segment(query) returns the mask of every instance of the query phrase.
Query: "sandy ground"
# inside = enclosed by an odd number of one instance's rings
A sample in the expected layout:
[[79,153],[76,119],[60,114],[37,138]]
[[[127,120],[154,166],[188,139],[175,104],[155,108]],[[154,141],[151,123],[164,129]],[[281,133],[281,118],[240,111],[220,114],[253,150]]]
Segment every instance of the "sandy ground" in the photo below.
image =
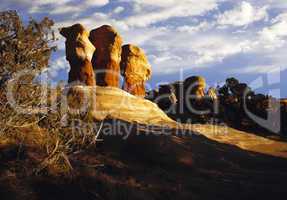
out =
[[[206,125],[199,128],[193,127],[204,134],[195,134],[183,137],[146,135],[144,133],[137,135],[133,134],[128,140],[113,136],[104,138],[104,142],[93,149],[88,149],[80,153],[69,155],[69,159],[73,167],[73,171],[69,174],[63,175],[53,175],[44,171],[38,175],[34,170],[37,165],[34,158],[42,156],[38,150],[30,146],[25,147],[25,155],[19,159],[16,152],[14,159],[12,150],[8,151],[3,147],[0,151],[0,200],[29,200],[61,200],[65,199],[74,200],[88,200],[92,199],[109,200],[119,199],[126,200],[130,199],[137,200],[171,200],[175,199],[182,200],[222,200],[226,199],[239,200],[245,199],[276,200],[285,200],[287,195],[286,185],[287,175],[287,160],[283,151],[286,147],[286,144],[228,128],[228,134],[222,134],[225,128]],[[1,153],[5,151],[8,157]]]
[[212,140],[222,143],[236,146],[244,150],[252,151],[269,155],[287,158],[287,143],[282,141],[278,141],[274,139],[260,136],[242,131],[237,130],[229,127],[209,125],[194,125],[193,129],[206,137]]

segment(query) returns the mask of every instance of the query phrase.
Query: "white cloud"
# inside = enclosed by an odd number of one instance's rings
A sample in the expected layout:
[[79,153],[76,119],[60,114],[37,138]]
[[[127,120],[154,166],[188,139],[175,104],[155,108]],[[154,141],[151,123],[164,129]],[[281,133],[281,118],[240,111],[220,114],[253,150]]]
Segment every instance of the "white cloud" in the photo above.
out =
[[232,10],[229,10],[218,16],[217,21],[218,24],[221,25],[243,26],[245,26],[253,23],[257,21],[263,20],[268,18],[268,15],[267,10],[268,6],[260,7],[262,8],[257,8],[251,5],[249,2],[243,1],[236,7]]
[[[180,68],[187,69],[203,68],[221,64],[226,58],[240,54],[262,52],[261,56],[264,57],[273,53],[274,49],[266,49],[265,47],[269,45],[276,46],[266,39],[263,33],[267,30],[277,34],[281,41],[285,41],[283,35],[285,34],[284,30],[274,27],[281,23],[285,20],[284,14],[270,21],[269,26],[261,28],[259,32],[251,26],[246,27],[238,26],[234,26],[234,24],[227,25],[225,29],[214,29],[219,19],[215,18],[199,20],[197,25],[190,25],[187,23],[177,26],[160,26],[158,27],[151,25],[157,22],[166,20],[167,24],[170,18],[182,16],[189,16],[192,21],[192,16],[204,15],[211,10],[216,9],[218,1],[214,0],[208,0],[213,5],[205,7],[207,0],[201,3],[197,1],[200,5],[193,9],[194,6],[187,6],[191,2],[195,2],[194,0],[178,2],[172,0],[166,1],[162,4],[160,0],[154,1],[148,1],[136,0],[130,5],[139,5],[139,10],[126,18],[119,20],[113,18],[114,14],[124,9],[117,5],[110,13],[96,12],[89,16],[81,18],[77,18],[77,22],[84,24],[87,28],[92,29],[105,24],[113,25],[119,31],[123,38],[125,43],[130,43],[138,45],[144,49],[148,56],[153,67],[154,74],[164,74],[177,72]],[[252,12],[256,12],[258,16],[254,16],[239,22],[244,25],[252,23],[256,20],[267,19],[267,15],[256,11],[266,11],[267,6],[263,5],[259,6],[252,6]],[[69,19],[61,22],[56,26],[67,26],[74,23],[75,19]],[[222,16],[232,11],[237,9],[224,12]],[[274,64],[274,66],[282,66],[282,64]],[[246,69],[246,71],[251,73],[251,69]],[[259,55],[254,58],[260,60]],[[188,8],[191,11],[185,12]],[[184,10],[184,14],[179,12]],[[61,41],[62,46],[63,48],[63,41]],[[186,9],[182,9],[185,5]]]
[[99,7],[100,6],[104,6],[108,4],[109,2],[109,0],[84,0],[84,3],[88,6],[98,6]]
[[124,7],[120,6],[116,7],[113,11],[113,13],[117,14],[121,13],[126,9]]
[[270,65],[251,65],[253,66],[242,67],[242,66],[235,69],[229,71],[233,73],[244,74],[270,74],[277,73],[283,70],[284,68],[282,66]]
[[183,60],[183,58],[175,55],[173,55],[169,53],[165,53],[163,54],[159,55],[161,56],[154,56],[153,62],[155,63],[153,64],[157,64],[155,65],[159,64],[172,61],[174,60],[181,61]]
[[139,28],[141,29],[136,28],[128,29],[128,31],[123,31],[123,36],[125,40],[125,42],[134,44],[138,45],[142,45],[149,44],[156,40],[157,36],[160,36],[165,34],[167,30],[166,28],[162,27],[158,28],[152,27],[148,28]]
[[[283,69],[287,60],[281,58],[286,57],[287,42],[286,15],[282,13],[287,7],[287,0],[235,0],[138,0],[120,0],[116,1],[100,0],[87,0],[83,1],[75,0],[46,0],[42,1],[26,0],[2,0],[0,7],[7,4],[20,5],[28,11],[33,12],[33,15],[42,17],[43,13],[50,14],[50,18],[55,18],[56,27],[69,26],[75,23],[83,23],[89,30],[105,24],[109,24],[115,27],[123,37],[125,43],[130,43],[138,45],[145,50],[153,67],[154,74],[172,73],[177,72],[181,69],[191,69],[215,66],[221,68],[226,58],[235,58],[239,54],[241,58],[248,54],[255,55],[253,66],[249,65],[240,72],[248,74],[265,71],[272,68]],[[54,77],[61,68],[68,69],[69,65],[63,57],[51,63],[51,73]],[[223,2],[227,2],[234,8],[222,12],[223,6],[218,6]],[[61,56],[64,49],[64,38],[60,37],[58,42]],[[278,16],[273,19],[268,16],[269,12]],[[124,17],[119,19],[117,14],[124,12]],[[108,9],[101,10],[100,6],[107,6]],[[109,1],[113,3],[108,5]]]
[[[136,0],[132,1],[135,2],[141,5],[154,6],[162,7],[166,7],[175,5],[176,2],[177,4],[177,1],[175,0],[152,0],[154,1],[146,0]],[[185,1],[187,0],[183,0],[183,2]]]
[[142,44],[147,48],[151,63],[154,68],[155,73],[172,73],[178,71],[181,69],[187,69],[204,68],[223,61],[227,57],[243,53],[250,51],[249,41],[241,38],[236,38],[231,35],[207,32],[196,32],[191,34],[187,32],[179,32],[176,30],[166,28],[165,30],[150,38]]
[[279,46],[282,46],[285,42],[286,44],[287,30],[287,13],[282,13],[274,19],[272,21],[272,25],[268,27],[265,27],[261,32],[260,30],[259,35],[265,44],[265,46],[271,48],[275,48]]
[[[81,12],[82,8],[83,7],[71,6],[59,6],[54,8],[49,11],[49,14],[54,15],[62,14],[71,13]],[[37,7],[39,8],[35,7],[37,8],[32,8],[34,9],[30,11],[32,12],[43,12],[41,8]]]
[[266,3],[270,5],[270,6],[274,8],[285,9],[287,8],[287,1],[285,0],[267,0],[267,1]]
[[[109,2],[109,0],[85,0],[80,2],[80,3],[74,0],[61,0],[63,1],[55,0],[44,0],[42,1],[30,1],[26,2],[26,3],[30,2],[31,6],[29,9],[30,14],[31,13],[37,13],[46,12],[52,15],[64,14],[69,13],[73,13],[75,14],[80,13],[84,11],[89,8],[96,7],[101,7],[107,5]],[[46,9],[48,5],[49,9]]]
[[[138,7],[142,8],[147,7],[156,7],[161,8],[174,6],[174,5],[178,4],[178,1],[176,0],[144,0],[119,0],[122,2],[127,2],[132,3]],[[191,2],[194,0],[181,0],[182,3]]]
[[217,62],[222,62],[225,58],[230,56],[248,51],[248,41],[231,37],[226,35],[225,36],[221,35],[217,35],[211,36],[206,35],[199,38],[199,41],[195,42],[193,46],[193,49],[197,56],[197,59],[195,60],[195,64],[200,65]]
[[70,69],[69,64],[66,60],[65,56],[62,56],[53,61],[49,63],[49,67],[44,69],[41,73],[39,77],[38,76],[38,80],[40,80],[45,83],[47,83],[55,80],[57,77],[60,71],[64,70],[67,74],[69,70]]
[[107,13],[98,12],[94,12],[96,13],[89,15],[91,16],[76,18],[78,19],[67,19],[62,21],[58,21],[55,26],[57,28],[62,27],[69,26],[76,23],[80,23],[84,25],[87,29],[93,29],[106,24],[114,26],[120,33],[124,31],[128,30],[128,26],[125,23],[125,22],[117,20],[111,17],[110,13],[106,14]]
[[204,21],[202,22],[197,25],[193,26],[186,25],[178,27],[177,26],[177,31],[182,32],[186,32],[192,34],[196,33],[200,31],[206,31],[208,29],[212,28],[214,25],[215,24],[210,22]]
[[159,22],[167,20],[171,18],[178,17],[188,17],[193,16],[202,15],[209,11],[213,10],[217,8],[217,0],[207,0],[203,1],[193,0],[183,0],[179,2],[174,0],[164,1],[159,0],[155,1],[145,1],[137,0],[133,1],[143,6],[149,6],[149,10],[151,7],[155,8],[151,11],[143,11],[138,14],[131,16],[124,20],[129,26],[144,27]]

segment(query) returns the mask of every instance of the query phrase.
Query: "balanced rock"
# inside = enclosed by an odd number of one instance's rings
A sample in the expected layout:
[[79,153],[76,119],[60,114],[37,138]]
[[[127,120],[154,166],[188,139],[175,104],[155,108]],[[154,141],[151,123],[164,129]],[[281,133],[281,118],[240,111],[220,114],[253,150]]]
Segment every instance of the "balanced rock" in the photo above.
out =
[[96,74],[97,85],[102,86],[108,86],[119,87],[120,69],[121,52],[122,40],[121,36],[118,33],[113,27],[106,25],[100,27],[91,31],[90,36],[90,40],[96,48],[96,50],[93,56],[92,62],[93,64],[94,70]]
[[122,53],[120,67],[121,65],[121,74],[123,75],[124,79],[124,90],[134,95],[143,97],[146,95],[145,86],[145,82],[150,79],[152,73],[151,66],[148,61],[147,57],[142,49],[134,45],[128,44],[129,45],[124,45],[122,48]]
[[65,43],[66,47],[66,57],[67,61],[69,61],[71,69],[70,69],[68,82],[79,82],[85,85],[91,86],[95,85],[95,77],[91,61],[94,53],[95,52],[95,48],[89,39],[89,32],[80,24],[76,24],[69,27],[61,28],[59,33],[67,39]]

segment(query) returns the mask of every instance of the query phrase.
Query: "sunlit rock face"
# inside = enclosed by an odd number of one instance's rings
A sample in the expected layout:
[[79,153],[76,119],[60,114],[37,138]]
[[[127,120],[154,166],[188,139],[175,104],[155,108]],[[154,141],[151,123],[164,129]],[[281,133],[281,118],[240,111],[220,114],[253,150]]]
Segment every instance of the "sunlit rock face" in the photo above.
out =
[[79,82],[81,84],[89,86],[93,86],[96,85],[96,82],[94,73],[93,68],[91,62],[86,59],[87,60],[81,61],[77,61],[79,62],[73,61],[73,63],[69,65],[71,65],[71,69],[69,72],[68,84],[69,83],[75,83]]
[[91,86],[95,86],[95,77],[91,61],[93,55],[95,51],[95,47],[93,45],[89,40],[89,32],[80,24],[76,24],[69,27],[61,28],[59,33],[67,39],[65,43],[66,47],[66,58],[70,64],[70,69],[68,81],[69,83],[74,82],[79,82],[85,85]]
[[207,96],[213,101],[217,101],[218,99],[218,95],[216,89],[212,87],[210,87],[207,92]]
[[176,127],[177,123],[171,119],[154,103],[141,97],[137,97],[126,92],[118,88],[112,87],[104,87],[96,86],[92,87],[80,86],[74,86],[67,89],[68,91],[66,93],[68,97],[67,112],[71,113],[79,113],[88,114],[90,119],[91,118],[95,120],[113,119],[117,119],[133,123],[145,124],[148,125]]
[[118,32],[112,27],[107,25],[104,25],[91,31],[89,39],[96,48],[96,50],[93,56],[92,62],[94,70],[96,74],[97,85],[102,86],[108,86],[119,87],[120,69],[121,51],[122,43],[122,39]]
[[283,106],[287,107],[287,99],[280,99],[280,103],[282,107]]
[[147,57],[142,49],[134,45],[129,44],[123,46],[122,49],[121,62],[120,67],[121,65],[121,74],[123,75],[124,79],[124,90],[134,95],[143,97],[146,95],[145,86],[145,82],[150,79],[152,73],[151,66],[148,61]]

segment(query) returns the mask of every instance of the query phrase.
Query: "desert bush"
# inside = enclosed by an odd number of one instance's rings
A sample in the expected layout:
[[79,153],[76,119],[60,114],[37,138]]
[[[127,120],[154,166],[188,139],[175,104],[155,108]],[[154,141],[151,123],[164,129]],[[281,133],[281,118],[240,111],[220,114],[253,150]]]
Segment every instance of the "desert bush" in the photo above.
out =
[[31,110],[38,105],[41,98],[42,92],[39,92],[42,86],[34,83],[35,75],[48,66],[48,62],[51,52],[57,48],[51,44],[55,39],[53,31],[52,32],[53,21],[45,17],[42,21],[38,22],[32,19],[28,22],[27,26],[24,26],[16,11],[5,11],[0,13],[0,101],[1,99],[0,110],[1,114],[0,119],[1,135],[7,136],[17,135],[18,129],[34,124],[39,120],[38,116],[31,113],[26,109],[26,112],[19,112],[19,108],[15,108],[15,105],[23,105],[20,107],[27,108],[31,108]]
[[[0,12],[0,114],[0,145],[19,144],[37,149],[38,153],[42,155],[36,167],[36,172],[41,172],[47,169],[54,173],[71,171],[72,167],[68,156],[95,144],[97,140],[94,133],[97,133],[99,123],[84,119],[80,116],[70,116],[62,112],[61,107],[61,101],[64,85],[53,88],[48,85],[43,85],[35,81],[35,77],[44,69],[48,67],[48,63],[51,53],[57,48],[52,44],[56,39],[52,29],[53,21],[45,17],[40,23],[31,18],[25,27],[16,11]],[[93,124],[89,126],[86,124]]]

